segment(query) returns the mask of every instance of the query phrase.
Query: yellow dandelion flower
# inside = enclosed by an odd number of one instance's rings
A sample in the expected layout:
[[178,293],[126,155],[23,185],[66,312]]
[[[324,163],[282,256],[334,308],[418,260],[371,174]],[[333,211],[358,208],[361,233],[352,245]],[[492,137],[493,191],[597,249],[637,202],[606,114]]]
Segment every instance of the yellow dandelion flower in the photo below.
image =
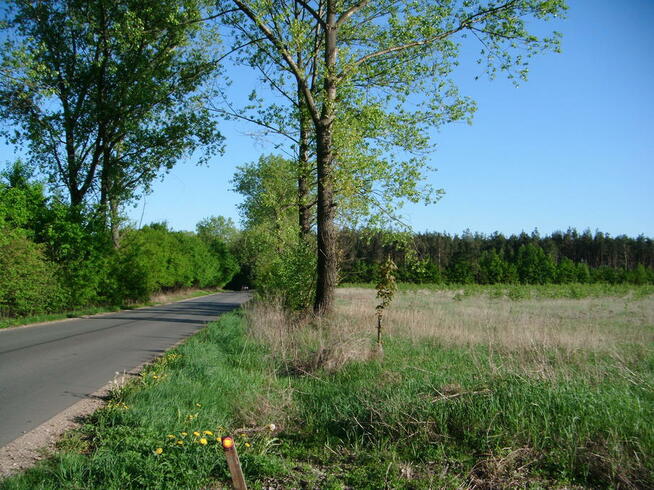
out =
[[200,436],[200,432],[196,431],[194,431],[193,434],[194,436],[198,437]]
[[216,440],[218,443],[222,443],[222,439],[221,437],[217,437]]
[[203,445],[207,445],[208,442],[206,438],[201,438],[199,441],[199,443]]
[[167,437],[169,439],[175,439],[176,437],[176,436],[172,434],[168,434]]
[[251,447],[251,444],[247,442],[245,443],[245,447],[249,447],[247,448]]
[[245,438],[248,436],[244,433],[241,433],[240,435],[241,437]]
[[185,442],[181,440],[177,440],[177,444],[179,445],[183,445],[184,443]]
[[212,436],[213,434],[213,432],[211,431],[205,430],[204,432],[203,430],[203,434]]
[[159,447],[155,449],[154,453],[157,455],[161,455],[163,452],[163,448]]

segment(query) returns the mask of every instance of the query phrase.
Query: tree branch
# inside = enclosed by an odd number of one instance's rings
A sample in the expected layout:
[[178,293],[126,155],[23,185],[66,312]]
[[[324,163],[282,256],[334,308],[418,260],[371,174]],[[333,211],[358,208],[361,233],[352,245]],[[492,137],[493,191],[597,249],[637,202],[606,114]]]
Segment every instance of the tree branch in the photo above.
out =
[[323,28],[325,27],[325,23],[323,19],[321,17],[318,11],[311,7],[308,3],[303,0],[295,0],[296,2],[297,3],[301,5]]
[[512,0],[506,3],[490,9],[482,11],[470,16],[464,20],[460,22],[458,26],[454,28],[429,38],[383,49],[364,56],[360,58],[341,72],[338,76],[340,81],[350,71],[371,59],[393,53],[416,47],[427,45],[451,36],[465,29],[472,29],[472,25],[481,21],[490,15],[500,11],[505,10],[513,6],[517,0]]
[[353,15],[360,10],[366,6],[369,2],[369,0],[363,0],[355,5],[351,7],[339,17],[339,18],[336,22],[336,28],[338,28],[345,22]]
[[242,0],[232,0],[246,16],[252,20],[259,29],[273,45],[282,56],[295,76],[301,88],[314,123],[318,123],[320,116],[314,99],[304,77],[304,75],[300,70],[290,54],[279,39],[275,37],[270,28],[268,28]]

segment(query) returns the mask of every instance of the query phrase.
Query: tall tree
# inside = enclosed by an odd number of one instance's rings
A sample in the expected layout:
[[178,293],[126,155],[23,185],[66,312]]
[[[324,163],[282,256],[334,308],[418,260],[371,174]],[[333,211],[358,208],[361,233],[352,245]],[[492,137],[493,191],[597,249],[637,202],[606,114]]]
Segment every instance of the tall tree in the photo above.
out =
[[[296,208],[300,239],[307,243],[310,239],[312,226],[315,221],[315,187],[313,175],[315,168],[311,122],[301,89],[294,74],[283,64],[278,63],[272,55],[267,40],[252,30],[243,16],[233,15],[223,17],[224,24],[232,28],[231,38],[233,43],[226,55],[233,64],[255,68],[259,75],[259,81],[278,97],[281,102],[272,103],[257,90],[252,91],[247,104],[239,106],[228,94],[226,87],[221,90],[221,97],[211,108],[227,119],[237,119],[251,123],[259,127],[264,136],[281,136],[290,146],[290,151],[284,150],[283,145],[275,145],[295,160]],[[316,90],[318,66],[315,62],[315,51],[305,44],[297,43],[290,48],[298,68],[304,71],[311,82],[311,91]],[[280,30],[296,22],[304,23],[306,14],[296,1],[292,11],[285,12],[293,21],[277,26]],[[271,4],[272,9],[289,7],[283,1]]]
[[211,51],[194,49],[199,36],[206,46],[218,42],[213,34],[202,27],[200,2],[196,0],[56,0],[40,2],[13,0],[6,11],[7,38],[0,63],[0,116],[13,124],[12,140],[27,142],[31,161],[40,166],[53,181],[66,189],[72,206],[95,201],[114,226],[119,204],[134,197],[164,170],[170,169],[180,158],[204,145],[207,155],[220,150],[221,137],[198,96],[200,89],[217,67]]
[[[526,58],[544,49],[557,48],[557,36],[540,38],[528,32],[526,26],[529,19],[547,20],[565,10],[564,0],[508,0],[501,2],[442,0],[417,0],[408,2],[353,0],[309,0],[267,1],[232,0],[234,4],[264,38],[275,61],[293,73],[312,123],[316,141],[318,267],[315,312],[330,312],[337,279],[337,233],[335,221],[339,199],[339,174],[358,175],[351,167],[355,166],[372,193],[378,190],[377,178],[387,176],[398,177],[386,190],[416,199],[421,191],[419,184],[426,165],[423,158],[398,159],[396,152],[425,152],[428,148],[428,129],[443,123],[467,117],[475,109],[470,100],[460,97],[450,76],[459,53],[456,36],[468,33],[481,41],[482,53],[492,75],[497,69],[509,71],[510,76],[526,77]],[[313,47],[321,85],[319,91],[312,91],[311,81],[294,56],[298,44],[304,53]],[[289,14],[299,8],[306,14],[299,19]]]

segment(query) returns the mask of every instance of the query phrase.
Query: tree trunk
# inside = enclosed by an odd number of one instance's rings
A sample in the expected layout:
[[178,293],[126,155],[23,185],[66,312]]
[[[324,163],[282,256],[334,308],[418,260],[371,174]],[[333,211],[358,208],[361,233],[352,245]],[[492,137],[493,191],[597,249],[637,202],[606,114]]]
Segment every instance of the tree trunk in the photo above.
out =
[[317,143],[317,175],[318,179],[317,194],[317,275],[316,296],[314,306],[314,312],[321,315],[330,313],[333,309],[334,297],[334,291],[337,284],[338,271],[337,234],[334,220],[335,214],[333,167],[335,158],[333,146],[333,124],[335,111],[336,91],[336,30],[336,18],[333,0],[327,0],[327,6],[325,32],[325,59],[324,100],[319,121],[315,124]]
[[298,215],[301,241],[307,242],[309,238],[311,225],[311,215],[310,211],[311,207],[309,203],[310,186],[309,182],[310,176],[309,150],[308,131],[309,120],[303,110],[300,116],[300,137],[298,167],[298,172],[297,176],[298,182]]
[[313,310],[317,314],[327,314],[331,312],[333,306],[334,292],[337,282],[338,268],[337,237],[334,219],[335,210],[332,169],[333,158],[331,126],[320,128],[317,135],[318,142],[317,147],[318,191],[317,208],[317,273],[316,296]]
[[119,201],[115,198],[111,198],[109,202],[110,204],[110,221],[112,240],[114,248],[118,250],[120,243],[120,231],[119,227],[120,223],[119,208]]

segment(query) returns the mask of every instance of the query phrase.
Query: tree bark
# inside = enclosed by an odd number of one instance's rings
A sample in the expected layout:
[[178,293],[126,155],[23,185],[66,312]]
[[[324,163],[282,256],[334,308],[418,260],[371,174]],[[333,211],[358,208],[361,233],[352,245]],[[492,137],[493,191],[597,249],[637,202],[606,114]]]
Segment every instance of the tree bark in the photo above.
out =
[[111,233],[113,245],[115,249],[118,249],[120,245],[120,231],[119,224],[120,226],[119,203],[116,198],[110,198],[110,219]]
[[338,277],[338,263],[337,234],[334,220],[335,214],[333,171],[335,156],[333,146],[333,124],[335,111],[336,91],[337,84],[335,71],[337,50],[336,23],[334,0],[328,0],[326,5],[325,48],[324,100],[319,121],[315,124],[317,143],[317,175],[318,179],[317,194],[317,275],[316,296],[314,306],[314,313],[321,315],[332,313],[334,299],[334,293]]
[[[311,229],[311,206],[309,202],[310,188],[310,180],[311,168],[309,160],[309,144],[308,127],[309,121],[304,112],[301,103],[300,126],[300,137],[297,180],[298,188],[298,215],[301,241],[307,242],[309,238]],[[300,95],[300,101],[302,96]]]
[[332,133],[331,126],[321,127],[317,132],[317,165],[318,183],[317,194],[317,273],[316,296],[314,306],[314,312],[321,315],[330,313],[333,307],[334,291],[337,284],[338,267],[337,237],[334,219],[335,210],[332,169],[333,162]]

